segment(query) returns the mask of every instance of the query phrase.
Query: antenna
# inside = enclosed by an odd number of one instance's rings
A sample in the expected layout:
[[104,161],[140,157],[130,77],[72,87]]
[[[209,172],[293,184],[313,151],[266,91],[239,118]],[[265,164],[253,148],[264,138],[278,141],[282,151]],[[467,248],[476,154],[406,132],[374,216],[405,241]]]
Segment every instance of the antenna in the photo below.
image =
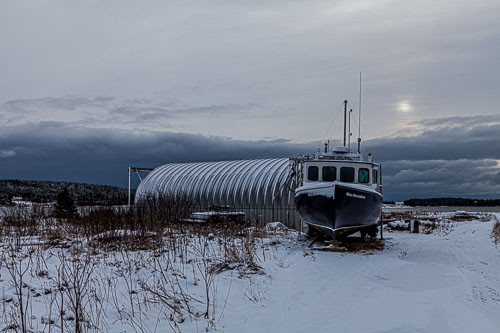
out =
[[358,126],[358,131],[357,148],[357,153],[360,154],[361,133],[361,73],[360,71],[359,82],[359,108],[358,113],[359,117]]

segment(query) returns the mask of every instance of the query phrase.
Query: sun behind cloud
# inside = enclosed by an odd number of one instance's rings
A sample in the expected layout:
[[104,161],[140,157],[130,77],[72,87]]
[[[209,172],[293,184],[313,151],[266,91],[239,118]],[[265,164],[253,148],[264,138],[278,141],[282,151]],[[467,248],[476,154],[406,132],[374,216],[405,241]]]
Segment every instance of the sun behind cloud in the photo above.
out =
[[411,104],[410,103],[406,101],[402,101],[397,104],[397,110],[401,112],[411,112],[413,108]]

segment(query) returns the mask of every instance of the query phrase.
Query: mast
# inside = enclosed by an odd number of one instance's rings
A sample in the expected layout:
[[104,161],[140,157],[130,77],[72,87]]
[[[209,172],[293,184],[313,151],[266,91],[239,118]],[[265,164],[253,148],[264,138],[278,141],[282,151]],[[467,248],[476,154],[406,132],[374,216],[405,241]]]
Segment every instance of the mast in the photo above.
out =
[[347,115],[347,100],[344,100],[344,133],[343,142],[343,146],[346,147],[346,139]]
[[359,91],[359,108],[358,113],[359,117],[358,126],[358,130],[357,147],[357,153],[360,154],[361,133],[361,72],[360,72]]

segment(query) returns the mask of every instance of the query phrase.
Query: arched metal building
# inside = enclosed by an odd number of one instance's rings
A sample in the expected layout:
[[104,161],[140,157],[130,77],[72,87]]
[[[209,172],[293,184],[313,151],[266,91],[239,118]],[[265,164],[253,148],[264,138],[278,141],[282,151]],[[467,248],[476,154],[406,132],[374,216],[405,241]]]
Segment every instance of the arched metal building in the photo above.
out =
[[136,203],[146,196],[160,193],[173,196],[185,195],[201,210],[225,209],[244,212],[247,219],[253,222],[264,223],[274,221],[279,221],[290,227],[298,227],[298,217],[295,213],[294,196],[297,180],[295,176],[295,165],[293,161],[287,158],[276,158],[272,159],[263,159],[194,163],[176,163],[168,164],[155,168],[140,184],[137,190],[135,198]]

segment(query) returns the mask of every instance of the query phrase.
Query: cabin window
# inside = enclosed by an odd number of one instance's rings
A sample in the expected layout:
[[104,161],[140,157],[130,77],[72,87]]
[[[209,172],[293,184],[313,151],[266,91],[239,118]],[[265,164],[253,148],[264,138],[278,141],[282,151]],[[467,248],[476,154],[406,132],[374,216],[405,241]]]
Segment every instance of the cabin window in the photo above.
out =
[[378,182],[378,170],[374,169],[372,169],[372,180],[373,184],[377,184]]
[[318,167],[316,166],[310,166],[308,169],[308,180],[311,181],[318,181],[319,171]]
[[360,168],[358,171],[358,182],[361,183],[368,183],[369,181],[369,169],[365,168]]
[[322,180],[325,181],[335,181],[336,179],[336,174],[337,170],[336,167],[332,166],[324,166],[322,169]]
[[343,182],[354,182],[354,179],[355,169],[351,167],[341,167],[340,170],[340,181]]

